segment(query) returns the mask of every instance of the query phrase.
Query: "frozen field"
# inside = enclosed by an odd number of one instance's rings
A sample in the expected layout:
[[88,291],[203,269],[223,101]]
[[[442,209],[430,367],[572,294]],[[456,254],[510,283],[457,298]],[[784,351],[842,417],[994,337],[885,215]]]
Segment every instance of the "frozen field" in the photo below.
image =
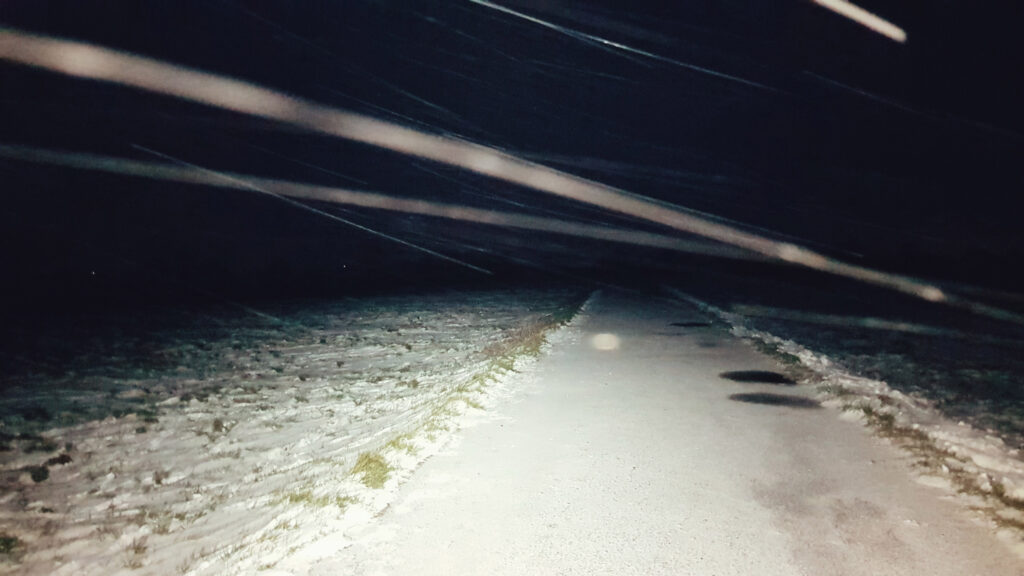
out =
[[119,317],[84,317],[22,333],[16,325],[7,327],[0,415],[2,478],[0,493],[1,572],[21,574],[229,574],[273,571],[280,558],[320,554],[341,545],[339,533],[383,510],[396,483],[444,442],[454,417],[486,408],[502,381],[539,352],[545,333],[572,315],[582,298],[570,292],[500,291],[291,303],[253,313],[231,308],[157,311]]

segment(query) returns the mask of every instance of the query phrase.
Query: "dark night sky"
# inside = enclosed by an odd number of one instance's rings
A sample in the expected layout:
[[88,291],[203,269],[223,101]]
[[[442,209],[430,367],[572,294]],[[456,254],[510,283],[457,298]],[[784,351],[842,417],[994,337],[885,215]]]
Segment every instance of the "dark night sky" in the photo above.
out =
[[[1019,106],[1022,3],[862,2],[908,30],[909,42],[900,46],[804,0],[651,3],[514,0],[503,4],[542,19],[660,55],[659,61],[589,43],[470,2],[337,1],[333,2],[51,2],[28,0],[2,3],[0,21],[12,28],[101,44],[251,81],[317,102],[491,145],[573,173],[762,229],[853,262],[916,275],[1020,289],[1017,267],[1024,252],[1019,222],[1024,171],[1024,115]],[[194,297],[207,291],[236,295],[327,295],[408,285],[474,282],[477,274],[258,195],[37,166],[1,159],[4,204],[0,207],[0,255],[7,284],[27,299],[80,301]],[[2,143],[158,161],[137,145],[208,168],[599,223],[659,228],[460,171],[259,120],[123,88],[2,64]],[[653,250],[331,206],[317,206],[355,222],[496,271],[500,283],[553,272],[599,278],[663,279],[703,261]],[[770,90],[706,74],[665,60],[683,62],[769,86]]]

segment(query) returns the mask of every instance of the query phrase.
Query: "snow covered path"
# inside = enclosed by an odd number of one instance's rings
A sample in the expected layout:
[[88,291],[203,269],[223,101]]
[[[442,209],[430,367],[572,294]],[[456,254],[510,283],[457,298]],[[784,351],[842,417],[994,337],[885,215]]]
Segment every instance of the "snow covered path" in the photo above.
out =
[[[349,535],[355,544],[308,568],[310,574],[681,574],[1024,575],[1024,563],[961,505],[943,497],[943,492],[915,481],[908,458],[856,424],[841,420],[835,410],[817,407],[811,388],[731,381],[719,375],[726,371],[779,370],[779,366],[718,326],[670,326],[674,323],[706,322],[690,309],[651,299],[610,293],[596,297],[536,367],[533,384],[480,425],[464,430],[448,450],[425,463],[380,518]],[[599,350],[592,337],[611,333],[620,340],[618,349]]]

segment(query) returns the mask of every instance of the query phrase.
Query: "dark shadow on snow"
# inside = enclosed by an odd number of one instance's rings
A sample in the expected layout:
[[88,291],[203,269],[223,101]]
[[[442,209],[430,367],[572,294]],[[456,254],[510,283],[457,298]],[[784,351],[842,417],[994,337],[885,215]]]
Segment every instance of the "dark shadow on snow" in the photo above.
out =
[[759,383],[792,386],[796,384],[794,380],[780,373],[770,371],[754,370],[747,370],[745,371],[729,371],[721,373],[720,377],[737,382],[750,383]]
[[809,409],[817,409],[822,407],[817,401],[803,397],[770,393],[746,393],[729,395],[729,399],[740,402],[778,406],[783,406],[792,408]]

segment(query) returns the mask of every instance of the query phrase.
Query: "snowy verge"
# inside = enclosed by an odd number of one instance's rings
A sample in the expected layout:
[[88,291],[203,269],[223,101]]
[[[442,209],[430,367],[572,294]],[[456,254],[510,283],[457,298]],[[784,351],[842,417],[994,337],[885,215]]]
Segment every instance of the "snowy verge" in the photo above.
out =
[[962,422],[953,422],[941,415],[930,400],[890,388],[884,381],[861,377],[848,372],[827,356],[813,351],[797,343],[748,326],[741,315],[725,311],[674,288],[665,286],[667,292],[730,325],[732,333],[785,364],[803,384],[816,386],[823,405],[838,410],[842,420],[860,422],[888,441],[906,451],[914,458],[918,481],[956,495],[966,506],[982,514],[1003,539],[1019,553],[1024,553],[1024,466],[1018,450],[1009,448],[1001,439]]
[[[347,535],[380,514],[419,464],[444,447],[456,429],[493,415],[488,409],[529,379],[529,365],[548,348],[546,342],[578,310],[581,298],[558,292],[503,291],[415,297],[386,297],[300,305],[287,312],[288,330],[268,329],[262,321],[213,315],[196,329],[142,334],[142,359],[122,352],[124,335],[112,340],[120,364],[111,367],[96,359],[116,356],[105,347],[68,367],[67,376],[34,375],[2,397],[5,406],[45,406],[48,412],[111,413],[103,418],[28,420],[7,409],[0,426],[8,445],[0,454],[0,574],[51,575],[126,574],[304,574],[304,566],[349,544]],[[150,368],[153,351],[183,361]],[[130,401],[136,406],[125,413],[111,403]],[[221,335],[210,335],[210,325],[228,325]]]
[[487,367],[451,390],[447,396],[438,399],[427,418],[404,433],[392,437],[378,450],[364,453],[343,482],[349,504],[344,514],[305,514],[303,520],[315,520],[315,526],[290,526],[294,533],[286,542],[257,540],[244,554],[224,558],[215,571],[206,570],[211,563],[185,574],[244,574],[257,570],[261,573],[286,575],[305,574],[319,561],[350,545],[359,538],[367,524],[382,514],[398,496],[400,488],[424,462],[458,440],[454,433],[497,417],[492,410],[534,380],[534,366],[538,358],[548,353],[553,345],[571,337],[569,328],[580,315],[589,299],[578,308],[552,315],[523,329],[490,353],[494,355]]

